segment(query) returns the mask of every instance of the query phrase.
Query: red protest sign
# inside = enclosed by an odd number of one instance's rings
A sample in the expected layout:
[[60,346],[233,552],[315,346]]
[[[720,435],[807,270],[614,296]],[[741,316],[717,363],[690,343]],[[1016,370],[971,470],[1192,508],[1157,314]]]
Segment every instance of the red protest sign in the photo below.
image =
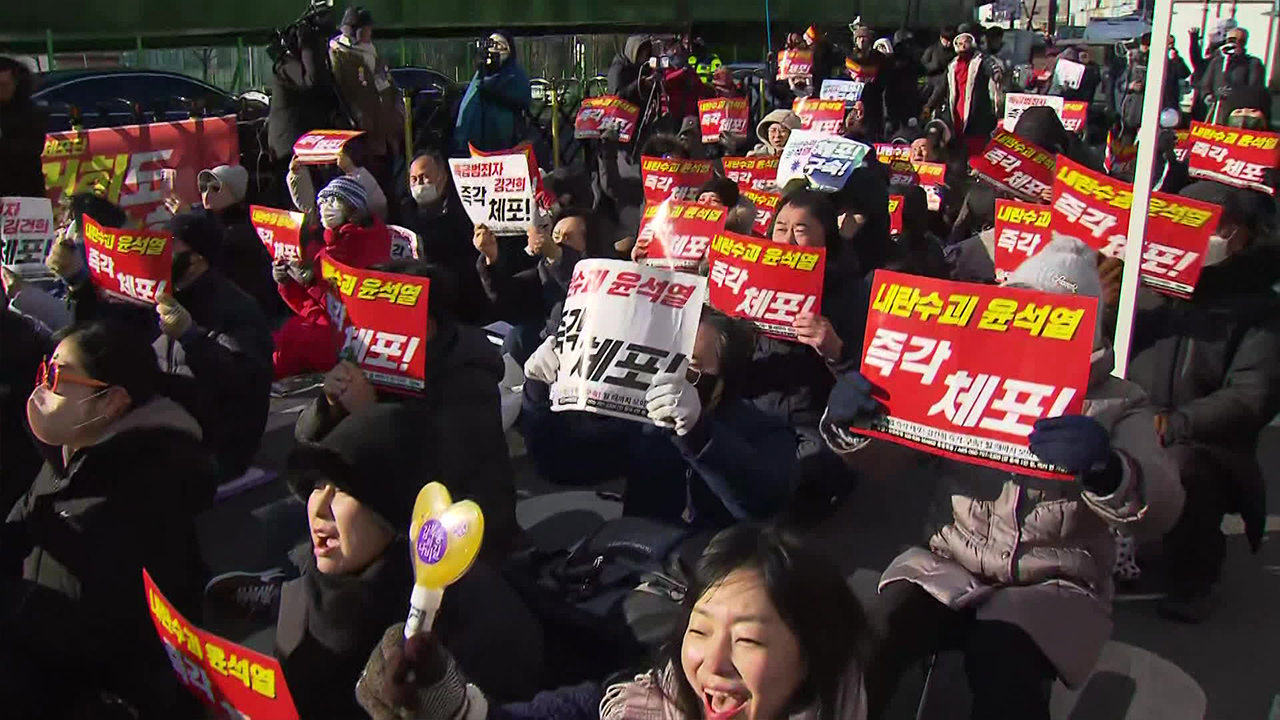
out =
[[801,118],[801,129],[828,134],[840,134],[843,128],[845,113],[845,104],[843,100],[826,100],[811,98],[800,98],[793,103],[793,111]]
[[669,198],[678,201],[696,201],[697,190],[712,177],[711,160],[690,160],[666,159],[647,156],[642,156],[642,175],[646,203],[658,203]]
[[1051,197],[1054,169],[1054,157],[1044,150],[1006,131],[997,130],[991,141],[981,154],[970,157],[970,167],[981,180],[1031,201],[1048,202]]
[[678,270],[695,270],[705,255],[712,239],[723,230],[727,214],[727,208],[668,200],[658,204],[646,206],[636,242],[648,242],[646,257],[642,260],[643,264]]
[[994,253],[995,279],[1003,284],[1008,275],[1024,261],[1045,247],[1050,240],[1050,229],[1052,213],[1049,207],[1041,204],[1010,200],[998,199],[996,203],[995,240]]
[[321,261],[322,276],[330,285],[329,312],[345,336],[342,356],[357,364],[372,383],[389,390],[399,392],[421,391],[425,385],[424,337],[428,326],[428,278],[353,268],[326,256]]
[[156,304],[158,295],[170,290],[172,255],[171,235],[167,232],[143,230],[130,230],[102,227],[86,214],[83,218],[89,275],[93,283],[111,296],[131,302],[143,304]]
[[302,213],[254,205],[250,205],[250,219],[252,224],[274,261],[300,262],[302,258],[302,249],[301,234],[304,217]]
[[1081,132],[1085,129],[1087,121],[1088,101],[1065,101],[1061,113],[1061,120],[1065,128],[1068,132],[1077,133]]
[[336,162],[337,158],[349,141],[365,133],[360,130],[315,130],[304,134],[294,143],[293,150],[295,158],[302,164],[331,164]]
[[710,271],[708,288],[711,305],[729,315],[752,320],[764,335],[794,341],[797,335],[793,325],[799,313],[820,313],[825,263],[825,248],[805,247],[777,243],[725,231],[713,240],[709,254]]
[[812,75],[813,59],[813,52],[809,50],[783,50],[778,53],[778,68],[776,79],[781,80],[810,76]]
[[1253,130],[1247,130],[1197,122],[1193,122],[1190,132],[1189,174],[1194,178],[1212,180],[1238,187],[1260,191],[1272,195],[1276,194],[1267,170],[1280,167],[1280,134]]
[[890,195],[888,207],[890,216],[890,231],[891,235],[900,235],[903,227],[903,210],[902,206],[903,200],[903,196],[899,195]]
[[746,136],[749,111],[746,98],[714,98],[698,100],[698,110],[703,143],[718,143],[722,138]]
[[776,180],[780,157],[724,157],[722,160],[725,177],[735,182],[741,190],[764,191],[771,191],[776,189]]
[[906,144],[876,143],[875,147],[877,158],[881,163],[890,164],[897,160],[910,162],[911,156],[911,146]]
[[941,280],[880,270],[875,275],[860,371],[883,391],[878,396],[889,412],[867,428],[854,428],[855,432],[889,440],[945,457],[1030,475],[1053,478],[1067,475],[1031,454],[1026,440],[1036,419],[1081,412],[1089,376],[1097,302],[1095,298]]
[[575,120],[574,137],[578,139],[600,139],[603,134],[611,129],[617,128],[619,142],[629,143],[634,135],[639,116],[639,107],[616,96],[589,97],[583,100]]
[[[1154,191],[1149,205],[1147,238],[1140,275],[1143,281],[1159,290],[1183,297],[1190,295],[1198,278],[1209,239],[1220,217],[1221,209],[1214,205]],[[1108,256],[1123,258],[1132,203],[1132,185],[1092,171],[1064,157],[1058,157],[1059,170],[1055,179],[1052,227],[1054,231],[1078,238]]]
[[186,688],[199,700],[231,717],[271,718],[275,720],[295,720],[299,717],[279,663],[276,659],[237,644],[194,626],[171,605],[144,567],[142,576],[149,613],[175,673]]
[[890,184],[913,185],[920,185],[927,193],[928,207],[929,211],[938,211],[941,207],[946,168],[945,164],[941,163],[920,161],[915,162],[900,160],[890,161]]
[[1178,161],[1186,163],[1188,161],[1192,144],[1189,129],[1178,129],[1174,131],[1176,139],[1174,150],[1175,157]]
[[742,190],[741,195],[755,206],[756,213],[752,229],[753,233],[761,237],[769,238],[772,226],[781,198],[781,192],[760,192],[752,190]]

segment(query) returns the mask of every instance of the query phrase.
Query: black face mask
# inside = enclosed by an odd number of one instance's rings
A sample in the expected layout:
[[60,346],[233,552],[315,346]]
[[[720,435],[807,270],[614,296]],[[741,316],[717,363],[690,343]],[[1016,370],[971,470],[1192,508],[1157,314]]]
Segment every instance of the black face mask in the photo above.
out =
[[172,275],[172,283],[176,284],[184,278],[190,268],[192,259],[192,251],[188,250],[183,252],[173,253],[171,269]]

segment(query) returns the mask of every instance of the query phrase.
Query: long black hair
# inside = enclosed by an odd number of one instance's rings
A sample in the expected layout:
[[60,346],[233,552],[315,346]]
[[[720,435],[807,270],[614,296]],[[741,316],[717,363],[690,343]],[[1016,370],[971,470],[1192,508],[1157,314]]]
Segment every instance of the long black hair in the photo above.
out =
[[737,569],[757,571],[771,603],[796,639],[808,667],[808,674],[786,706],[788,713],[815,706],[819,720],[836,720],[837,706],[852,669],[865,667],[873,634],[862,607],[837,569],[825,558],[773,525],[741,524],[719,532],[705,548],[695,566],[683,607],[683,616],[660,658],[677,673],[675,696],[671,699],[686,718],[701,717],[703,701],[682,675],[682,646],[692,610],[699,599]]
[[90,322],[76,324],[55,336],[55,341],[71,340],[75,343],[85,372],[90,378],[125,389],[134,408],[144,404],[160,393],[161,375],[154,349],[147,336],[132,324],[109,317]]

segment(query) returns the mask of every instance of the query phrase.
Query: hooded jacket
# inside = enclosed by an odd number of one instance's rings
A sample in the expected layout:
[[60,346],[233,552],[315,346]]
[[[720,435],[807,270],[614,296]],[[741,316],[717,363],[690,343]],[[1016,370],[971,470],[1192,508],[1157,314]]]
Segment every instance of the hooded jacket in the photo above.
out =
[[44,146],[47,117],[31,100],[33,81],[31,73],[22,63],[5,58],[0,69],[13,71],[16,83],[15,94],[11,100],[0,105],[0,176],[0,197],[44,197],[45,183],[41,161]]
[[142,589],[142,569],[147,569],[158,587],[183,615],[197,622],[204,570],[196,539],[195,515],[213,478],[214,462],[201,443],[201,430],[195,419],[174,401],[158,396],[117,419],[94,444],[78,449],[63,461],[63,448],[45,447],[47,460],[27,495],[9,512],[0,549],[9,579],[13,559],[21,559],[21,579],[0,581],[0,629],[6,644],[43,671],[36,674],[38,686],[27,694],[39,700],[36,708],[5,708],[13,717],[61,717],[58,706],[76,702],[101,690],[113,692],[140,709],[143,718],[176,718],[175,702],[184,696],[151,620]]
[[647,98],[641,97],[640,71],[641,66],[637,58],[642,46],[651,42],[647,35],[630,35],[625,42],[623,52],[614,56],[608,72],[607,81],[608,92],[640,107]]
[[498,31],[506,40],[511,52],[510,57],[500,65],[496,72],[489,74],[483,69],[477,69],[460,102],[453,138],[453,148],[455,156],[468,156],[468,144],[482,151],[494,151],[512,148],[520,142],[524,116],[532,101],[530,80],[519,63],[515,41],[508,32]]
[[[498,386],[505,370],[498,352],[482,329],[459,325],[441,325],[425,348],[426,388],[413,396],[381,394],[379,403],[402,403],[407,423],[436,427],[440,436],[438,466],[455,499],[473,499],[482,506],[486,521],[486,535],[481,557],[497,561],[506,556],[518,532],[515,516],[514,477],[502,425]],[[321,443],[346,415],[322,396],[300,414],[294,433],[300,442]]]
[[779,108],[770,112],[757,124],[756,135],[760,142],[748,153],[748,157],[764,156],[768,157],[781,156],[782,150],[773,146],[769,143],[768,134],[769,128],[774,124],[780,124],[792,130],[800,129],[802,122],[798,115],[790,110]]
[[403,101],[385,62],[377,53],[372,43],[357,43],[343,33],[330,40],[329,54],[333,77],[357,128],[365,131],[365,145],[369,153],[375,156],[389,155],[399,147],[404,130]]
[[996,112],[995,99],[1000,95],[991,73],[988,58],[985,54],[975,51],[968,62],[967,73],[963,81],[963,101],[956,105],[959,98],[956,71],[959,57],[952,59],[946,71],[948,119],[957,116],[962,119],[962,130],[957,134],[967,138],[980,138],[989,136],[996,126]]
[[[1078,482],[1039,478],[962,462],[933,458],[940,480],[927,548],[911,548],[894,560],[881,577],[880,587],[896,581],[915,582],[941,603],[953,609],[974,611],[979,621],[993,620],[1013,623],[1029,634],[1069,687],[1076,687],[1088,677],[1111,633],[1112,570],[1115,550],[1111,527],[1122,527],[1138,540],[1159,538],[1178,518],[1184,498],[1182,487],[1154,432],[1154,417],[1139,386],[1110,376],[1114,358],[1108,346],[1094,351],[1083,411],[1108,430],[1113,451],[1120,456],[1123,468],[1120,484],[1112,494],[1103,497],[1084,490]],[[834,451],[847,455],[863,446],[852,434],[824,419],[822,432]]]

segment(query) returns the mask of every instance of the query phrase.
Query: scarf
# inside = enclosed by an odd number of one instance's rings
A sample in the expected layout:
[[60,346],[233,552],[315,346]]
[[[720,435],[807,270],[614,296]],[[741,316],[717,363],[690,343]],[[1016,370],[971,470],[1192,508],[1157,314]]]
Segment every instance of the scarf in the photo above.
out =
[[[678,680],[673,666],[669,664],[663,671],[653,671],[637,676],[633,681],[610,686],[606,691],[601,703],[599,713],[601,720],[693,720],[684,718],[674,702]],[[865,690],[862,685],[861,672],[851,667],[847,674],[837,702],[835,717],[839,720],[866,720]],[[817,708],[809,707],[788,716],[787,720],[818,720]]]
[[341,653],[375,644],[392,618],[382,613],[406,602],[413,582],[412,568],[407,553],[402,551],[402,540],[398,537],[383,555],[358,574],[348,576],[324,574],[318,571],[310,546],[297,547],[290,557],[302,570],[303,577],[296,581],[300,594],[292,598],[302,606],[280,616],[287,621],[280,623],[278,646],[287,653],[297,647],[307,633],[332,652]]

